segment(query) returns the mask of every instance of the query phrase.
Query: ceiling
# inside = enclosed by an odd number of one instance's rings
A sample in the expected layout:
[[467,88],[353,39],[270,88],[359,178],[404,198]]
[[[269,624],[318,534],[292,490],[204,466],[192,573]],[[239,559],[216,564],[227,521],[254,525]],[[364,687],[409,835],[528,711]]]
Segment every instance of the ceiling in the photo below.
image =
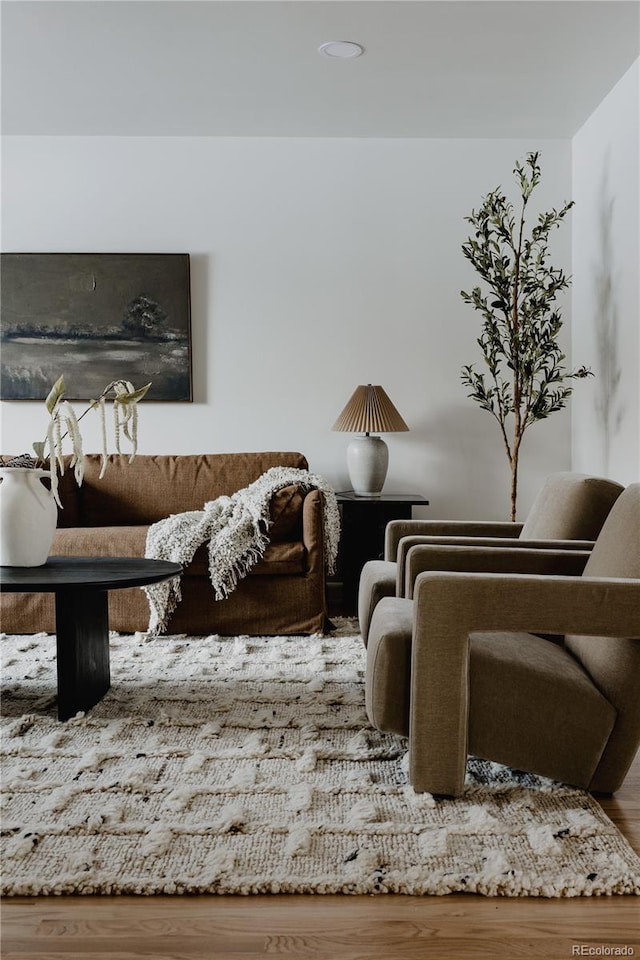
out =
[[[2,131],[9,135],[52,135],[399,137],[571,137],[640,53],[640,0],[325,0],[53,0],[4,0],[2,7]],[[317,54],[319,44],[334,39],[356,41],[365,47],[365,55],[353,60],[329,60]]]

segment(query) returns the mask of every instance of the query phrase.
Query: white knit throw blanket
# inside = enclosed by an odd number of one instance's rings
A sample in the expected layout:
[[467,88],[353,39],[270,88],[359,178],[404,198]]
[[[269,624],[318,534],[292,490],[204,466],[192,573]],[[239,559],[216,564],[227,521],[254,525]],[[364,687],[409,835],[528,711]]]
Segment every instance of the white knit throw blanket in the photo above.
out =
[[[323,521],[326,566],[329,573],[334,572],[340,533],[340,517],[335,493],[320,476],[298,468],[273,467],[251,484],[230,497],[222,496],[205,504],[203,510],[175,514],[150,526],[147,534],[145,554],[147,558],[168,560],[185,565],[191,561],[198,547],[209,540],[209,572],[216,600],[224,599],[234,590],[238,582],[262,557],[270,541],[268,530],[271,523],[269,507],[272,496],[280,489],[296,483],[307,489],[320,489],[324,498]],[[167,581],[143,587],[150,605],[149,632],[157,634],[166,630],[170,618],[181,598],[180,576]]]

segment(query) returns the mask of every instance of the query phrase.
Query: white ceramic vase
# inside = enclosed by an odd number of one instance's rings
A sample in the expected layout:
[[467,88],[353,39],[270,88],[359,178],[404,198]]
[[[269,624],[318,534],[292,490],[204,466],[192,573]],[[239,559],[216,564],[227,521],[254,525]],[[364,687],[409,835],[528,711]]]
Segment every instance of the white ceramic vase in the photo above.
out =
[[57,508],[51,492],[40,481],[50,475],[49,471],[18,467],[0,468],[0,565],[28,567],[43,565],[48,559],[57,523]]

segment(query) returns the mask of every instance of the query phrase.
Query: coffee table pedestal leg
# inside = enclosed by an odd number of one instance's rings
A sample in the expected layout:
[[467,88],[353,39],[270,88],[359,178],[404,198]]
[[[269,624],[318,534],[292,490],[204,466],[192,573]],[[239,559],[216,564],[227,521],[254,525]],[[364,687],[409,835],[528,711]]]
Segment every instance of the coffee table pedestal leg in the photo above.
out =
[[85,711],[97,703],[110,688],[108,608],[108,595],[107,591],[67,589],[56,593],[56,621],[58,689],[58,716],[60,720],[67,720],[79,711]]

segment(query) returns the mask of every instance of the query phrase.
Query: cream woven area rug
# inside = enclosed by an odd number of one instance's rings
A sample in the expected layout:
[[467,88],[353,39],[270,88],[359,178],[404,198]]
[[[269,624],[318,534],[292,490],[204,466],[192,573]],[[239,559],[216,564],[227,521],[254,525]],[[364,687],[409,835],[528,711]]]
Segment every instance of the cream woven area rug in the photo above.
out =
[[45,635],[2,638],[3,893],[18,895],[74,893],[366,893],[441,894],[462,891],[494,895],[551,897],[640,892],[640,860],[588,794],[470,760],[467,791],[455,801],[414,794],[404,773],[405,740],[371,730],[363,708],[364,648],[349,621],[329,637],[256,638],[111,636],[112,689],[89,713],[60,724],[55,715],[55,639]]

